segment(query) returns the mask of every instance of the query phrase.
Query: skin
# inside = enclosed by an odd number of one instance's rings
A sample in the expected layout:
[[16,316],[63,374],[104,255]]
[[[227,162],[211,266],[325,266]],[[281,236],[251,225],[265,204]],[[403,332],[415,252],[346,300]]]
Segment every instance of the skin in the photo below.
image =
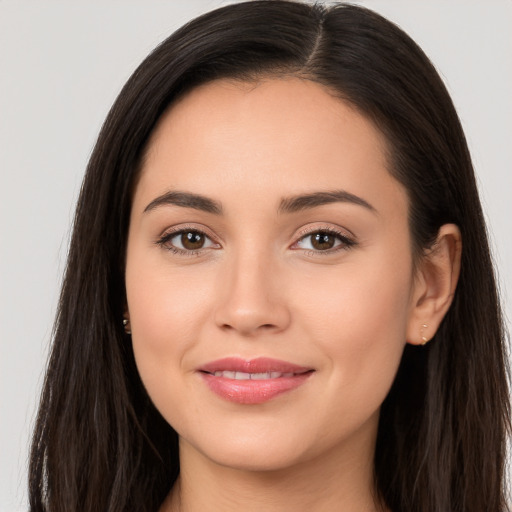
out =
[[[316,83],[296,78],[263,80],[250,84],[220,80],[194,89],[166,112],[152,136],[134,196],[129,232],[126,271],[127,311],[137,365],[146,389],[159,411],[180,435],[181,476],[160,510],[203,511],[380,511],[373,499],[373,458],[380,407],[392,383],[406,342],[421,344],[422,337],[431,338],[449,306],[458,275],[460,236],[455,225],[442,226],[436,246],[413,271],[406,190],[387,172],[386,141],[371,122]],[[202,364],[229,356],[251,359],[264,355],[314,369],[312,376],[300,387],[259,405],[232,404],[210,391],[197,370]],[[370,207],[345,200],[290,212],[281,212],[283,199],[305,194],[343,190],[365,201]],[[176,204],[149,204],[171,190],[202,195],[222,205],[222,214]],[[202,249],[188,252],[177,234],[159,243],[163,236],[181,229],[206,233]],[[332,249],[314,248],[310,234],[332,229]]]

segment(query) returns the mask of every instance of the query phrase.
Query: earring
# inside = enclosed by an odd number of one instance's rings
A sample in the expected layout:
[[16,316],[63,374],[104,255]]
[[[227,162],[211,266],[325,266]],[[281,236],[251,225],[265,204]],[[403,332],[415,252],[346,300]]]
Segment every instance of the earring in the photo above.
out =
[[429,341],[427,337],[425,337],[424,332],[424,330],[428,328],[428,326],[427,324],[423,324],[421,327],[421,332],[420,330],[421,338],[422,342],[421,345],[425,345]]
[[131,334],[131,329],[129,323],[129,319],[127,318],[123,318],[123,323],[124,329],[126,334]]

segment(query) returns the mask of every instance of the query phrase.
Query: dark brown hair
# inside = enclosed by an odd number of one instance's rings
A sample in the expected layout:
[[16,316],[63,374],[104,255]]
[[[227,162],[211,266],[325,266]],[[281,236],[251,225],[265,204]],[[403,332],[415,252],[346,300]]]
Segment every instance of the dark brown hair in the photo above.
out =
[[197,85],[220,78],[252,80],[269,75],[295,75],[323,84],[372,120],[387,138],[390,154],[390,172],[407,190],[410,206],[410,226],[417,258],[431,245],[442,223],[457,223],[462,233],[463,247],[461,275],[453,303],[433,341],[423,349],[407,345],[395,382],[382,407],[375,457],[375,485],[379,499],[394,512],[502,512],[506,509],[504,486],[505,439],[509,428],[509,407],[504,334],[484,222],[468,148],[453,104],[437,72],[419,47],[396,26],[368,9],[344,4],[327,6],[268,0],[248,2],[224,7],[192,20],[157,47],[136,70],[123,89],[107,117],[90,160],[79,199],[50,358],[33,441],[30,469],[30,505],[32,512],[156,511],[179,474],[177,435],[155,409],[140,382],[130,341],[121,327],[125,302],[124,263],[131,199],[145,145],[161,115],[176,98]]

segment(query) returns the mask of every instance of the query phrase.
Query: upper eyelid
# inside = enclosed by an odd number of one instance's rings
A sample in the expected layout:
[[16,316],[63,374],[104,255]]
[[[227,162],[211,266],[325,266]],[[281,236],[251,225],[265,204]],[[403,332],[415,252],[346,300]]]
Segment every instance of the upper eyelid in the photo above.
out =
[[[296,232],[291,243],[291,247],[296,244],[303,238],[319,232],[327,232],[332,234],[349,240],[355,243],[356,239],[355,235],[349,229],[336,226],[328,225],[324,223],[311,226],[303,227]],[[168,240],[181,233],[189,231],[194,231],[203,234],[213,242],[220,245],[224,243],[220,236],[219,236],[206,226],[202,225],[200,226],[193,223],[189,223],[168,227],[161,232],[156,241],[160,242],[164,239]]]
[[297,241],[306,236],[319,232],[328,232],[353,240],[357,238],[350,230],[336,226],[322,225],[316,225],[314,226],[301,228],[297,233],[296,238]]
[[165,229],[155,242],[156,245],[166,250],[182,256],[190,256],[198,255],[205,250],[216,249],[216,247],[203,247],[196,249],[191,249],[189,250],[180,248],[175,245],[170,243],[172,239],[183,233],[190,232],[196,232],[202,234],[214,245],[221,246],[213,237],[208,235],[203,229],[192,227],[176,227],[176,229],[171,228]]
[[[302,250],[315,255],[324,255],[322,256],[332,255],[342,250],[346,250],[359,244],[355,236],[347,229],[336,226],[329,226],[325,225],[321,226],[315,225],[317,226],[309,226],[304,228],[295,236],[294,241],[289,247],[292,250]],[[320,232],[328,233],[338,238],[341,244],[332,248],[324,250],[317,250],[300,247],[299,244],[302,240],[316,233],[322,233]]]
[[171,237],[184,232],[191,231],[197,232],[202,234],[219,244],[220,237],[217,235],[210,229],[205,226],[198,226],[193,224],[186,224],[169,227],[165,229],[158,235],[158,239],[166,238]]

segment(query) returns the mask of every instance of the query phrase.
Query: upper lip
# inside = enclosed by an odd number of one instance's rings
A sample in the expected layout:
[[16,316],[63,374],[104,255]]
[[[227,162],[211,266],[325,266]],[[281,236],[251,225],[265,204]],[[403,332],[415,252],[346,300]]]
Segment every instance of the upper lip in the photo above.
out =
[[198,370],[203,372],[210,373],[221,371],[228,371],[250,373],[263,373],[270,372],[293,373],[297,374],[312,371],[312,367],[305,367],[285,361],[264,357],[259,357],[251,360],[247,360],[237,357],[228,357],[209,362],[201,366]]

